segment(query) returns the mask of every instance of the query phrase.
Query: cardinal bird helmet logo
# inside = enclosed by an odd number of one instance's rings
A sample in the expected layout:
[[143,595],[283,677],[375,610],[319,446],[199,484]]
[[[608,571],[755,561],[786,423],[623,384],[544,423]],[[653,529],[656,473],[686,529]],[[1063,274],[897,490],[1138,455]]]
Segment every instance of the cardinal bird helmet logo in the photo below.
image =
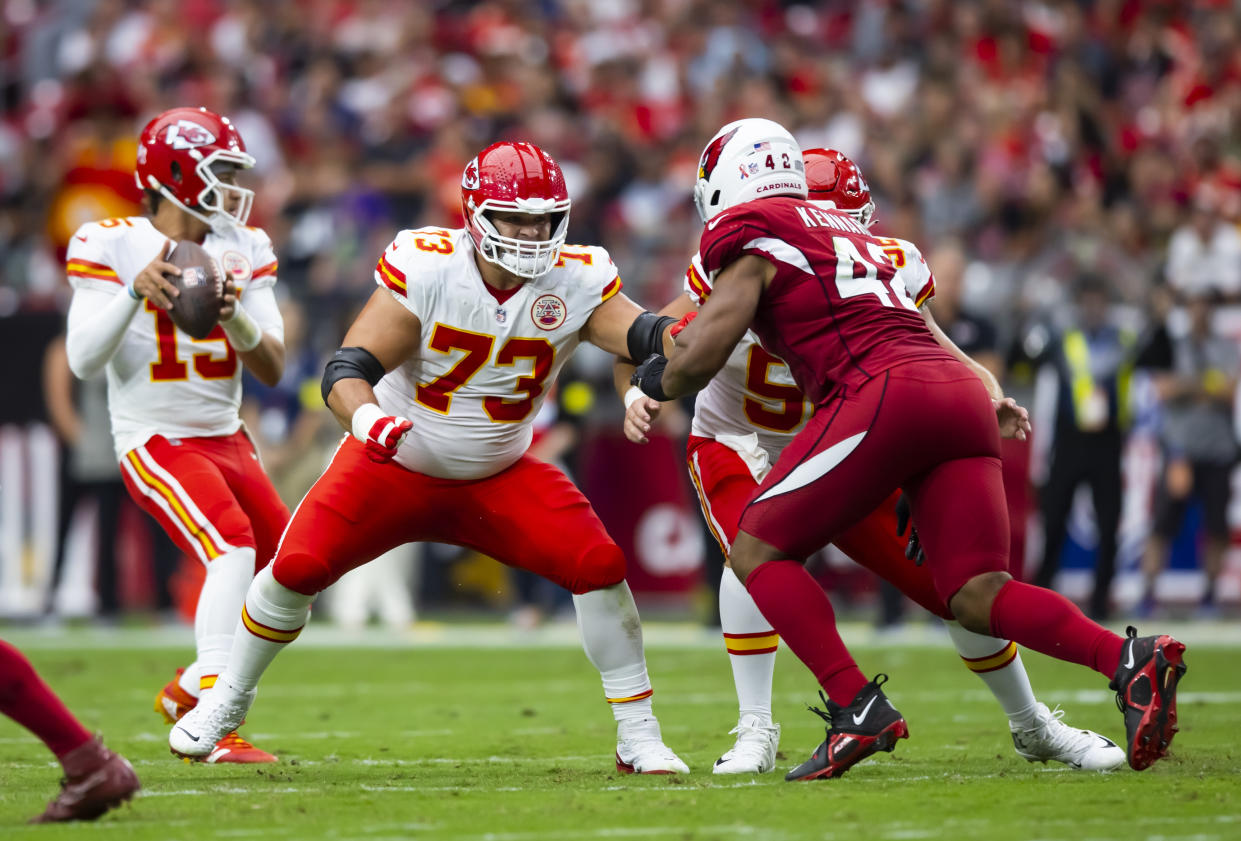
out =
[[700,163],[698,175],[700,179],[708,179],[718,163],[725,146],[737,132],[739,128],[734,128],[733,130],[713,140],[704,151]]

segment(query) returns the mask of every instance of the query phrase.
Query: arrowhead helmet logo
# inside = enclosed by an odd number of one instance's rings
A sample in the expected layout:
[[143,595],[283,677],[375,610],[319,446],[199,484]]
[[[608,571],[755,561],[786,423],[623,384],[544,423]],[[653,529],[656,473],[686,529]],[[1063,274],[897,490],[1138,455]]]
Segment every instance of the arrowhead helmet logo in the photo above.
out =
[[736,134],[739,128],[734,128],[733,130],[714,139],[704,151],[700,163],[698,178],[703,179],[709,178],[719,161],[724,147]]
[[463,188],[469,190],[474,190],[478,189],[480,184],[479,176],[478,160],[476,156],[466,167],[463,172],[462,183]]
[[184,150],[214,143],[216,139],[215,135],[198,123],[185,119],[180,119],[174,124],[168,126],[164,140],[176,150]]

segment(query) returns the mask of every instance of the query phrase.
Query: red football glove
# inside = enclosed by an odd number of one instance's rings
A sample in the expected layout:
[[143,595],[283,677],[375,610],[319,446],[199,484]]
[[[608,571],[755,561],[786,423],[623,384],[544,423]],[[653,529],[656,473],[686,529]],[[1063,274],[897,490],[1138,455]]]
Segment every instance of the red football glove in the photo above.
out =
[[367,455],[374,463],[389,463],[395,456],[402,440],[412,427],[412,422],[406,418],[384,415],[382,409],[377,405],[372,403],[363,405],[355,412],[352,422],[352,429],[354,437],[365,445]]
[[367,435],[365,444],[367,455],[374,463],[389,463],[395,456],[402,440],[412,427],[412,422],[407,419],[391,416],[385,416],[375,421]]
[[670,335],[674,340],[678,334],[687,327],[692,320],[698,316],[698,310],[692,310],[684,315],[679,321],[670,328]]

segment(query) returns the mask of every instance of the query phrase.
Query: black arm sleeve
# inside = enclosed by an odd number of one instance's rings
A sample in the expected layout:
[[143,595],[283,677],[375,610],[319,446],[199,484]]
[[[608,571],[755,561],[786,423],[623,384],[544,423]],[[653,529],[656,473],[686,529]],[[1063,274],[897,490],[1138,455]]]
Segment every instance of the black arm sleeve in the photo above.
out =
[[653,354],[664,354],[663,333],[665,329],[677,323],[677,319],[667,316],[658,316],[650,312],[642,312],[635,320],[628,330],[627,339],[629,358],[634,361],[645,360]]
[[384,366],[369,351],[359,347],[344,347],[338,349],[326,365],[321,383],[321,392],[325,405],[334,384],[339,380],[351,378],[364,379],[373,387],[385,374]]

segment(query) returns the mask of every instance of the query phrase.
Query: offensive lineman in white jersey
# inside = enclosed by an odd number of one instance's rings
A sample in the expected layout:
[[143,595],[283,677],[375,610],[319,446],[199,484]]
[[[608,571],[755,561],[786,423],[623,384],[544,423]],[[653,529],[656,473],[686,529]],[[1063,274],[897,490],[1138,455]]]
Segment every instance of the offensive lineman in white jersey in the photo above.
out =
[[[236,185],[236,171],[254,165],[237,130],[224,118],[203,108],[175,108],[154,118],[141,133],[135,176],[151,216],[110,219],[81,226],[69,243],[66,268],[74,293],[68,316],[66,350],[73,373],[84,379],[106,368],[111,425],[123,479],[135,502],[156,519],[181,550],[205,564],[206,574],[195,617],[196,658],[158,693],[154,707],[170,724],[186,713],[213,684],[226,659],[245,592],[259,565],[271,559],[289,514],[264,472],[239,417],[242,364],[265,384],[279,381],[284,365],[283,327],[273,290],[278,265],[267,234],[245,226],[254,193]],[[164,260],[179,240],[197,241],[221,265],[227,285],[219,323],[204,340],[195,340],[175,326],[167,311],[177,289],[163,276],[181,271]],[[232,763],[274,762],[276,758],[229,731],[207,746],[204,761]]]
[[687,772],[685,764],[664,744],[652,707],[638,614],[624,577],[625,559],[580,491],[556,468],[528,456],[533,420],[559,370],[582,340],[637,359],[662,348],[673,320],[645,313],[624,295],[616,268],[603,248],[564,246],[570,204],[560,167],[532,143],[505,143],[488,146],[464,170],[462,182],[464,229],[424,228],[400,232],[377,261],[376,290],[324,371],[324,400],[352,435],[345,437],[326,471],[298,506],[271,565],[257,576],[247,595],[230,660],[209,699],[174,726],[168,739],[174,752],[194,757],[213,739],[237,726],[253,702],[258,679],[277,653],[302,631],[314,596],[346,572],[403,543],[428,540],[465,546],[542,575],[572,591],[585,652],[601,674],[605,696],[618,723],[615,766],[623,772],[659,773]]
[[[697,396],[686,458],[706,521],[727,557],[743,510],[764,476],[812,412],[784,361],[766,351],[750,330],[734,350],[724,368]],[[1109,769],[1125,763],[1125,751],[1097,733],[1070,728],[1035,697],[1014,643],[972,633],[953,620],[936,597],[925,567],[906,558],[904,541],[899,539],[895,514],[896,495],[846,532],[835,545],[850,558],[888,580],[946,622],[950,637],[966,665],[986,682],[1007,715],[1017,753],[1030,761],[1056,760],[1080,769]],[[780,730],[772,718],[771,689],[778,637],[729,566],[721,578],[719,600],[722,631],[733,669],[740,710],[735,744],[715,762],[713,773],[762,773],[774,769]],[[802,152],[810,200],[827,209],[846,211],[868,228],[875,209],[868,188],[855,164],[835,150],[812,149]],[[924,313],[936,336],[982,377],[996,400],[1003,396],[993,376],[960,352],[935,325],[925,305],[934,295],[934,277],[915,244],[901,239],[883,238],[883,256],[896,265],[904,296]],[[685,276],[684,294],[660,312],[672,318],[694,313],[711,292],[710,280],[696,254]],[[660,405],[633,388],[626,393],[625,433],[630,440],[641,444]],[[633,365],[617,364],[617,385],[627,386]]]

